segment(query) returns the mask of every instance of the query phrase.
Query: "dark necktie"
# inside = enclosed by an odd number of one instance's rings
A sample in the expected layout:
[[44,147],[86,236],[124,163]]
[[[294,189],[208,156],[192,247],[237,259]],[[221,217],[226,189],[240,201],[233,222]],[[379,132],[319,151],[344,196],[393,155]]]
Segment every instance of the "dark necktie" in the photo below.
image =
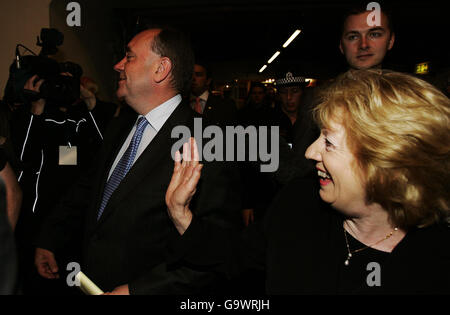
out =
[[144,117],[140,117],[137,124],[136,130],[130,143],[127,149],[119,161],[110,177],[110,178],[106,185],[104,190],[103,197],[100,208],[98,212],[97,220],[100,218],[111,196],[130,169],[134,160],[138,148],[142,138],[143,133],[148,123],[147,119]]

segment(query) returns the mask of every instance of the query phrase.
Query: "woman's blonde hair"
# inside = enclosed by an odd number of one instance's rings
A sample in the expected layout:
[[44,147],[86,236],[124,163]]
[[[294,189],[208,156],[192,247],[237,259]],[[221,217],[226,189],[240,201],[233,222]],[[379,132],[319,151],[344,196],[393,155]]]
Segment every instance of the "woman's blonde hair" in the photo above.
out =
[[401,228],[422,227],[436,222],[449,215],[450,157],[450,101],[445,95],[428,83],[411,75],[385,70],[351,70],[337,78],[331,85],[321,93],[321,103],[314,109],[314,117],[321,128],[329,126],[331,120],[337,121],[343,124],[346,130],[348,143],[358,162],[359,170],[364,179],[367,203],[377,202],[388,212],[392,223]]

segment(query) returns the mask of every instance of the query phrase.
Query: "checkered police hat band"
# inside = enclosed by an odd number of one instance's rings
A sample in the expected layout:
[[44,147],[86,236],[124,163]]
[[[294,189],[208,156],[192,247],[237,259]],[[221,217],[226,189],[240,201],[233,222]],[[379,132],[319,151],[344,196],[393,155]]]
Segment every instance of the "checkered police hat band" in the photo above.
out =
[[275,82],[276,85],[284,85],[296,83],[305,83],[305,77],[301,77],[301,76],[298,77],[294,77],[291,72],[286,73],[286,77],[281,79],[277,79]]

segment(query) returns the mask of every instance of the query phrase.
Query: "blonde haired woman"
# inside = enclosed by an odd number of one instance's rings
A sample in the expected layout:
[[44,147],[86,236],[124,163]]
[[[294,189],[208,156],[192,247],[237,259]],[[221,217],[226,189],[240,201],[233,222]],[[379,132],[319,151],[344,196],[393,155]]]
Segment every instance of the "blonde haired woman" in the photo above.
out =
[[166,197],[170,215],[182,237],[178,241],[178,256],[195,265],[210,266],[231,276],[247,267],[265,266],[267,272],[266,287],[269,294],[319,293],[391,293],[450,293],[450,229],[446,220],[449,214],[450,202],[449,186],[450,176],[450,103],[448,98],[429,84],[410,75],[380,70],[354,70],[341,75],[322,95],[322,99],[314,113],[322,135],[306,150],[306,157],[316,161],[319,189],[307,179],[292,181],[278,196],[260,229],[248,230],[239,238],[233,233],[215,228],[205,222],[198,222],[189,209],[189,199],[193,193],[202,168],[197,161],[188,161],[189,147],[185,147],[184,159],[175,163],[174,175]]

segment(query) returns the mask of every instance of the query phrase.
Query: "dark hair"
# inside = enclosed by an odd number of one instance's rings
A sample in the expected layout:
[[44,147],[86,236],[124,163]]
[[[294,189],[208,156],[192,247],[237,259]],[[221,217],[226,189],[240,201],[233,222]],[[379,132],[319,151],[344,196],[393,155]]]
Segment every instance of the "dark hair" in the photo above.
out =
[[171,60],[172,64],[172,86],[177,92],[182,93],[190,89],[194,64],[194,53],[190,41],[186,35],[177,30],[170,28],[163,28],[158,35],[155,36],[151,49],[156,53]]
[[[345,28],[344,27],[345,23],[348,17],[352,15],[356,15],[364,13],[368,11],[367,8],[368,3],[367,0],[365,1],[358,1],[345,9],[341,22],[341,36]],[[392,14],[392,9],[386,4],[379,1],[377,2],[380,3],[380,8],[382,13],[386,16],[387,20],[387,28],[390,30],[391,34],[395,32],[393,19]]]
[[205,70],[207,79],[212,78],[212,73],[210,65],[207,61],[198,59],[195,60],[195,65],[197,65],[202,66]]
[[251,93],[254,88],[262,88],[265,94],[267,92],[267,88],[263,83],[259,82],[252,82],[249,90],[249,93]]

